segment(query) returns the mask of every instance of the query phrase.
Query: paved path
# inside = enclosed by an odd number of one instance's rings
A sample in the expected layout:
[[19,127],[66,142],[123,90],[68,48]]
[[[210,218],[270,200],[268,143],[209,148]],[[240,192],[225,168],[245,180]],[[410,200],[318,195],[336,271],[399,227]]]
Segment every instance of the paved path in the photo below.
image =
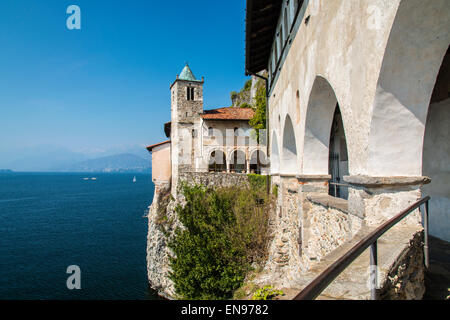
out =
[[[366,300],[370,299],[370,288],[368,284],[369,270],[369,248],[364,253],[359,256],[348,268],[341,273],[318,298],[318,300]],[[414,226],[405,226],[397,225],[389,231],[378,240],[378,261],[380,269],[379,279],[386,279],[388,271],[393,267],[397,260],[410,246],[410,241],[416,233],[424,229],[420,227]],[[297,284],[294,288],[283,288],[284,296],[279,299],[286,300],[293,299],[301,290],[329,266],[358,242],[374,229],[366,227],[361,230],[351,241],[343,245],[331,253],[305,273],[300,275]]]
[[430,267],[425,276],[426,291],[425,293],[424,300],[446,300],[450,295],[450,243],[435,237],[429,236],[430,258]]

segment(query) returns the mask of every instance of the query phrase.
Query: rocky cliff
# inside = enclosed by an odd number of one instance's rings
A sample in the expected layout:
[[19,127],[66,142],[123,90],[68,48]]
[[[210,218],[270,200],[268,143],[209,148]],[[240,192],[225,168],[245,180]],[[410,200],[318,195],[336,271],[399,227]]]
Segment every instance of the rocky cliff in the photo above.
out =
[[[170,268],[170,258],[171,252],[168,246],[168,240],[174,233],[177,228],[182,226],[177,217],[175,208],[179,205],[184,205],[185,200],[181,192],[177,192],[175,197],[172,196],[170,184],[157,184],[155,188],[154,198],[152,204],[149,208],[148,221],[147,252],[147,272],[150,286],[161,296],[168,299],[173,299],[176,297],[173,283],[169,278]],[[200,185],[212,187],[237,187],[248,186],[249,181],[247,175],[238,174],[204,173],[180,173],[179,179],[191,185]]]

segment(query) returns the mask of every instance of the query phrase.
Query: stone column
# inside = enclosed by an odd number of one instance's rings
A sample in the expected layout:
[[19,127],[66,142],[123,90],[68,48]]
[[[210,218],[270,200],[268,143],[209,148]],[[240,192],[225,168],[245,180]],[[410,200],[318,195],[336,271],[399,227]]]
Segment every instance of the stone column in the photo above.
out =
[[[393,217],[417,201],[422,197],[421,186],[431,182],[430,178],[421,176],[411,177],[382,177],[364,176],[360,175],[358,176],[345,176],[344,181],[350,184],[349,193],[349,212],[358,217],[362,220],[364,225],[371,226],[377,226]],[[401,223],[406,224],[412,224],[416,225],[421,223],[421,216],[418,210],[404,219]]]

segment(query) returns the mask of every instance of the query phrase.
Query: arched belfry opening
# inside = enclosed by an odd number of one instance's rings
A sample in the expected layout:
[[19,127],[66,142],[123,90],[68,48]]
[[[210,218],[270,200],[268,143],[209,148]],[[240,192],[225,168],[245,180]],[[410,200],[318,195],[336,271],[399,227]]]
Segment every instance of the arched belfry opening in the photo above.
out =
[[210,172],[226,172],[227,169],[226,164],[226,158],[225,154],[221,151],[220,150],[216,150],[211,153],[209,161],[209,165],[208,170]]
[[431,178],[431,183],[423,187],[423,194],[431,196],[430,207],[430,233],[449,242],[450,240],[450,165],[450,62],[450,57],[448,49],[437,77],[430,103],[425,128],[425,132],[423,150],[422,175],[427,176]]
[[348,188],[343,181],[343,177],[349,174],[348,158],[347,145],[341,112],[338,104],[337,103],[335,110],[331,129],[329,153],[329,175],[331,175],[331,180],[329,186],[329,194],[332,196],[344,199],[348,199]]

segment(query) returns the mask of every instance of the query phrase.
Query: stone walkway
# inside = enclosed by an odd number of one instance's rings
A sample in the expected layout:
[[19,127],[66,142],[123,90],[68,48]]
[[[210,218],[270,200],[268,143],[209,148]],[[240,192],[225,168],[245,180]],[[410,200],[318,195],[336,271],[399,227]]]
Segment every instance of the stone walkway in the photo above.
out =
[[[368,284],[369,270],[369,248],[364,253],[359,256],[348,268],[341,273],[318,298],[318,300],[365,300],[370,299],[370,288]],[[381,237],[378,242],[379,283],[383,283],[386,281],[388,272],[395,266],[398,261],[399,257],[403,257],[410,247],[411,240],[415,238],[423,229],[417,226],[409,226],[397,225]],[[295,288],[284,288],[282,289],[285,294],[281,299],[286,301],[292,299],[305,287],[322,272],[364,237],[375,229],[373,228],[365,227],[348,243],[343,245],[328,255],[309,270],[307,273],[299,274]],[[421,291],[415,293],[421,296]],[[421,289],[415,288],[412,291]]]
[[426,271],[425,276],[426,291],[425,293],[424,300],[446,300],[450,295],[450,243],[435,237],[429,236],[430,258],[430,268]]

